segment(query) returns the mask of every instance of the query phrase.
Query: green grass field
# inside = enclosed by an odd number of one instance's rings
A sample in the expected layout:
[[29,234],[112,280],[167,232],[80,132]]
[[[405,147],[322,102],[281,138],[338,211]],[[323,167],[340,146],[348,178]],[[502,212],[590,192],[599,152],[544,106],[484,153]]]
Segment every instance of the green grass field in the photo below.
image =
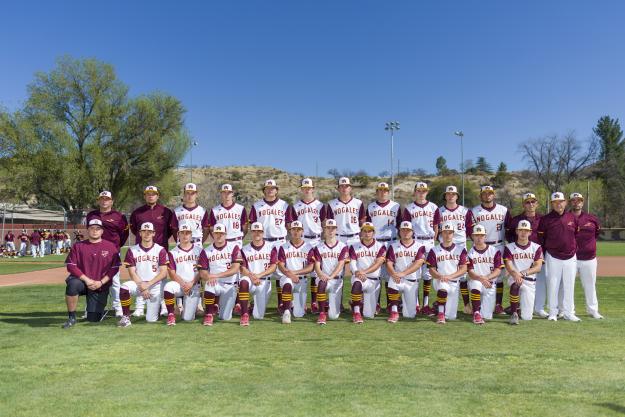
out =
[[152,325],[138,319],[130,328],[117,329],[113,318],[96,325],[81,323],[66,332],[60,328],[65,318],[62,286],[37,286],[0,288],[0,339],[3,360],[0,364],[0,416],[129,416],[304,415],[475,416],[617,416],[625,413],[625,278],[603,278],[597,284],[602,313],[607,317],[601,321],[590,319],[584,312],[581,287],[575,300],[582,323],[554,322],[537,319],[512,328],[502,316],[482,327],[475,326],[461,313],[460,320],[441,326],[423,318],[388,325],[385,314],[360,326],[351,324],[346,317],[322,327],[315,325],[312,316],[296,320],[290,327],[280,324],[274,311],[262,322],[252,321],[250,328],[240,328],[237,321],[216,323],[211,329],[201,326],[199,320],[169,328],[162,321]]

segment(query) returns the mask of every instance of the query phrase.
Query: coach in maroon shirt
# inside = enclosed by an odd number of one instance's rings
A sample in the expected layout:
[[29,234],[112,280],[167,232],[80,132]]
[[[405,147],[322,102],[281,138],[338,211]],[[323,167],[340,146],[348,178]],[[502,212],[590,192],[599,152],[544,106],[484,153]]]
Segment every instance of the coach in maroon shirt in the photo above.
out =
[[596,256],[596,243],[601,231],[601,227],[598,218],[594,215],[583,211],[584,199],[581,193],[573,193],[570,195],[571,209],[571,213],[577,217],[578,225],[578,232],[576,237],[577,245],[577,268],[585,295],[586,307],[587,313],[595,319],[602,319],[603,317],[599,312],[596,290],[597,259]]
[[87,299],[87,322],[98,322],[102,319],[107,300],[112,278],[118,272],[120,264],[120,257],[116,246],[112,243],[102,239],[103,229],[101,219],[92,219],[88,224],[88,239],[74,244],[66,260],[67,271],[71,274],[66,280],[66,301],[68,312],[68,320],[63,324],[64,329],[73,327],[76,322],[76,307],[79,295],[85,295]]
[[139,229],[141,224],[148,222],[153,224],[155,232],[154,241],[168,250],[168,243],[171,232],[170,228],[173,212],[168,208],[158,203],[160,194],[156,186],[147,186],[144,191],[144,196],[146,204],[134,210],[131,215],[130,220],[130,230],[135,234],[136,244],[141,243],[141,238],[139,234]]
[[538,239],[545,253],[547,292],[549,308],[549,320],[556,321],[558,314],[558,291],[561,284],[563,292],[562,311],[564,319],[577,322],[581,320],[574,313],[574,289],[576,270],[576,253],[577,249],[576,238],[578,226],[577,217],[566,210],[567,203],[562,192],[556,192],[551,195],[552,211],[540,219],[538,230]]

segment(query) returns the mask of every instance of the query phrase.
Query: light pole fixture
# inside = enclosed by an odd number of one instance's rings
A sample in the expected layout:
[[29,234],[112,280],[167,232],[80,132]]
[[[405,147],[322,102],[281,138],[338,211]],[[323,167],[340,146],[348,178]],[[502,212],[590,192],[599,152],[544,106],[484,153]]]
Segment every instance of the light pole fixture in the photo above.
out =
[[393,166],[394,162],[394,131],[399,130],[400,128],[400,122],[396,121],[385,122],[385,130],[390,131],[391,147],[390,159],[391,163],[390,167],[391,183],[391,198],[395,199],[394,198],[394,171]]
[[463,139],[464,135],[463,131],[459,130],[453,133],[457,136],[460,137],[461,151],[461,167],[462,189],[462,204],[464,207],[465,203],[465,177],[463,147]]

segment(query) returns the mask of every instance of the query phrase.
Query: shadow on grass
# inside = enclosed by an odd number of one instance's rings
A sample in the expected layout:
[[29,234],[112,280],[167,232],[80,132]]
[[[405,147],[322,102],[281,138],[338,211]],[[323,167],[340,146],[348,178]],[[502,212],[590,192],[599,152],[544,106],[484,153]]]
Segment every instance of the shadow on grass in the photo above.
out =
[[66,320],[67,314],[66,312],[27,312],[25,313],[0,313],[0,323],[27,325],[31,327],[48,327],[51,325],[61,325]]
[[621,414],[625,414],[625,406],[619,405],[620,404],[608,403],[596,403],[595,405],[606,408]]

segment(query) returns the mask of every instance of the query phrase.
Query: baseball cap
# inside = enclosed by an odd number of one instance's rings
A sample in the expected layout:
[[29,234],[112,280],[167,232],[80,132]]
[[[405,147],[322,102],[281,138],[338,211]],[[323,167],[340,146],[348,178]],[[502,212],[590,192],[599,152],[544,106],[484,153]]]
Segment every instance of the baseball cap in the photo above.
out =
[[150,186],[152,185],[148,186],[144,189],[144,194],[153,193],[158,194],[156,195],[161,194],[156,186]]
[[221,188],[220,189],[221,192],[233,192],[233,188],[231,184],[222,184]]
[[444,194],[449,193],[454,193],[458,194],[457,187],[452,185],[448,185],[445,189]]
[[565,200],[564,195],[562,192],[555,192],[551,194],[551,202],[558,201],[563,201]]
[[361,226],[361,230],[375,230],[375,229],[374,225],[370,222],[366,222]]
[[441,227],[441,231],[455,231],[454,227],[452,223],[444,223]]
[[303,229],[303,225],[302,222],[298,221],[293,221],[292,223],[291,221],[290,227],[291,229],[296,228],[298,228]]
[[253,222],[250,229],[252,231],[264,231],[264,229],[262,223],[258,222]]
[[526,202],[530,200],[537,200],[536,195],[532,193],[528,192],[528,193],[523,194],[523,202]]
[[332,227],[336,228],[337,226],[336,220],[332,219],[326,219],[325,222],[324,227]]
[[569,198],[570,200],[575,199],[584,199],[583,195],[581,193],[573,192],[575,193],[571,193]]
[[414,189],[417,190],[422,191],[426,191],[430,188],[428,188],[428,184],[424,182],[417,182],[415,185]]
[[100,219],[91,219],[88,224],[88,227],[95,226],[97,226],[102,227],[102,223]]
[[485,193],[495,193],[495,191],[493,187],[488,185],[485,185],[481,187],[480,194]]
[[187,223],[183,223],[179,225],[179,227],[178,231],[181,232],[186,231],[190,232],[192,231],[191,226]]
[[272,187],[278,188],[277,182],[276,181],[272,179],[267,179],[264,184],[263,189],[265,188]]
[[197,192],[197,188],[196,184],[192,183],[187,183],[184,187],[184,191],[192,191]]
[[527,230],[531,231],[532,230],[530,221],[525,220],[520,220],[516,228],[518,230]]
[[154,231],[154,225],[150,222],[146,222],[142,224],[140,228],[141,231]]
[[100,192],[98,196],[98,199],[103,198],[107,198],[112,199],[112,195],[110,191],[105,191],[107,190]]
[[411,222],[409,221],[402,221],[400,225],[400,229],[408,229],[413,230],[413,227]]
[[300,188],[314,188],[313,182],[312,179],[308,178],[304,178],[301,182],[301,184]]
[[[215,233],[226,233],[226,227],[225,225],[221,223],[217,223],[213,228],[212,232]],[[254,230],[256,229],[251,229]],[[262,225],[261,226],[262,228]]]
[[350,179],[347,177],[341,177],[340,179],[339,177],[338,183],[339,187],[341,185],[351,185]]
[[381,182],[377,184],[376,190],[388,190],[390,189],[389,184],[384,182]]
[[486,230],[484,226],[479,224],[474,226],[472,234],[477,235],[486,235]]

